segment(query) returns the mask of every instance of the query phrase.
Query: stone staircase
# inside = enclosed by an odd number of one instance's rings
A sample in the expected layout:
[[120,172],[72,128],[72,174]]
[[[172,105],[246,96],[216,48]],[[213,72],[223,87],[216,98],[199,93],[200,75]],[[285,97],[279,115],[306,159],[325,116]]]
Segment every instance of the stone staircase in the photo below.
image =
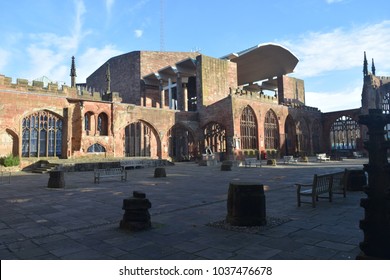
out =
[[30,171],[33,173],[41,173],[41,174],[50,172],[51,171],[57,169],[57,167],[60,165],[56,163],[52,163],[46,162],[48,163],[41,163],[40,166],[35,167]]

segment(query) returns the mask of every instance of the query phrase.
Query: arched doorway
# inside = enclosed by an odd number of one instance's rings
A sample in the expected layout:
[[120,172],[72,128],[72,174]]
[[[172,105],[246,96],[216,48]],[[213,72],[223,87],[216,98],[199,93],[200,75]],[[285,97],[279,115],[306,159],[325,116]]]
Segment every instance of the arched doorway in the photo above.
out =
[[196,143],[195,145],[194,137],[192,132],[182,125],[177,124],[171,128],[168,132],[168,152],[170,157],[176,161],[185,161],[193,159],[197,156],[198,150]]
[[18,144],[19,142],[18,140],[19,138],[15,132],[10,129],[6,129],[5,131],[1,131],[0,134],[0,156],[5,156],[9,155],[18,156],[19,154]]
[[297,142],[297,151],[300,156],[307,155],[311,154],[310,141],[310,134],[308,125],[306,121],[302,116],[297,122],[296,124]]
[[291,115],[288,115],[285,122],[285,151],[286,155],[294,155],[296,151],[296,128],[295,123]]
[[124,156],[129,157],[144,157],[161,158],[161,142],[159,137],[156,131],[153,126],[146,122],[141,120],[131,123],[124,128],[124,152]]
[[321,153],[321,126],[319,121],[317,120],[315,120],[312,125],[312,144],[313,152],[314,154]]

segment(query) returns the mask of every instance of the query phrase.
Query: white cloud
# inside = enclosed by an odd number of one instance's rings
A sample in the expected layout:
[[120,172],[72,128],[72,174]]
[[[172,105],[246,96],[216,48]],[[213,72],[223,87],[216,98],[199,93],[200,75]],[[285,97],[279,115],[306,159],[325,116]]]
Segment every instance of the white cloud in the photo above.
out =
[[83,17],[86,12],[86,8],[82,0],[74,0],[74,16],[72,29],[68,35],[60,35],[52,33],[33,33],[28,35],[29,43],[26,48],[26,52],[28,56],[27,61],[29,62],[29,66],[25,72],[20,74],[29,79],[34,79],[44,76],[48,76],[51,80],[58,81],[67,81],[69,76],[70,58],[76,54],[81,43],[90,32],[83,30]]
[[107,0],[105,1],[106,7],[107,13],[109,13],[110,15],[112,7],[114,5],[115,1],[116,0]]
[[319,108],[323,112],[329,112],[348,109],[361,108],[361,102],[362,84],[352,88],[346,88],[341,91],[337,92],[306,92],[306,105],[309,106]]
[[330,4],[341,2],[344,0],[326,0],[327,3]]
[[364,51],[367,51],[367,57],[372,57],[376,60],[376,65],[382,65],[384,71],[390,71],[390,57],[388,54],[388,46],[390,43],[390,21],[387,20],[376,24],[371,25],[355,26],[349,29],[339,28],[326,33],[315,32],[304,34],[297,40],[283,43],[297,55],[300,61],[295,71],[301,78],[318,76],[331,71],[350,69],[354,67],[361,67],[363,58]]
[[134,34],[136,38],[138,38],[142,37],[143,33],[143,30],[139,29],[135,30],[134,29]]

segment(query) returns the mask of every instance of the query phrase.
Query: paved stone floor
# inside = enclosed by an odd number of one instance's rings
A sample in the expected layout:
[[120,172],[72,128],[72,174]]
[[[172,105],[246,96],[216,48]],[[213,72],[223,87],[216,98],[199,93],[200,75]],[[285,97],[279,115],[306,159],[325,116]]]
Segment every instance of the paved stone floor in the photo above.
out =
[[[41,259],[89,259],[136,259],[140,260],[155,259],[210,259],[217,260],[238,259],[305,260],[316,259],[329,260],[354,259],[360,252],[358,245],[363,239],[363,233],[359,228],[359,222],[364,216],[363,208],[359,206],[360,199],[366,195],[362,192],[348,192],[346,198],[336,194],[332,203],[322,199],[314,209],[308,203],[297,208],[295,182],[311,182],[314,173],[322,174],[341,171],[345,168],[361,168],[367,159],[349,159],[339,162],[314,162],[285,165],[281,163],[274,167],[268,166],[253,168],[234,167],[232,171],[221,171],[219,166],[205,167],[190,163],[178,163],[174,166],[166,167],[167,178],[153,178],[154,168],[128,170],[128,182],[122,182],[117,178],[106,178],[99,184],[93,184],[93,172],[65,173],[66,187],[61,189],[47,189],[49,174],[14,173],[9,184],[0,184],[0,259]],[[236,231],[210,226],[211,223],[223,220],[226,215],[227,193],[230,181],[256,181],[265,185],[267,216],[284,222],[273,227],[265,227],[256,232]],[[152,204],[151,213],[152,229],[140,232],[131,232],[118,228],[123,214],[122,199],[130,197],[135,190],[144,192]]]

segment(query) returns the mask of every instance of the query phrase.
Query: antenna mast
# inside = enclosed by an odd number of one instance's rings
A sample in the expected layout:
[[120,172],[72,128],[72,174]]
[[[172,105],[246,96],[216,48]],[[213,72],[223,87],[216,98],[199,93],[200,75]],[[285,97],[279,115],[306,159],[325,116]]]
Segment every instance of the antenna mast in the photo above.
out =
[[164,14],[164,0],[160,0],[160,51],[164,51],[165,50],[165,46],[164,29],[164,25],[165,21]]

